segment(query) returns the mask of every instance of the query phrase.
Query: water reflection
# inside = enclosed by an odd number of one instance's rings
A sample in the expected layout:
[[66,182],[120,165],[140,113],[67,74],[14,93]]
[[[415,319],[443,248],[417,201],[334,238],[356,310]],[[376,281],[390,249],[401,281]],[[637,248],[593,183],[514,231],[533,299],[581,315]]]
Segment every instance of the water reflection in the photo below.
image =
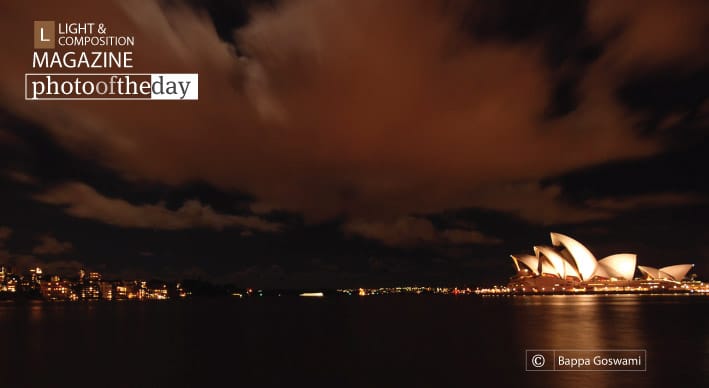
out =
[[[323,386],[522,386],[526,387],[701,386],[709,375],[709,297],[650,297],[631,295],[480,297],[384,297],[311,300],[278,298],[243,301],[209,300],[168,303],[0,303],[0,332],[5,333],[0,351],[1,386],[57,386],[76,379],[78,360],[86,382],[103,381],[104,376],[121,371],[112,386],[134,386],[137,377],[145,386],[220,386],[219,381],[231,379],[246,386],[249,378],[262,382],[267,377],[285,387],[297,376],[309,383],[318,375]],[[524,349],[647,349],[647,372],[524,372]],[[141,349],[154,356],[148,362],[133,362]],[[16,371],[40,366],[44,372],[27,376]],[[229,357],[222,357],[222,349],[236,349]],[[6,380],[5,375],[22,381]],[[203,381],[207,375],[214,383]]]
[[44,304],[42,301],[31,301],[29,307],[28,311],[29,315],[29,321],[34,324],[38,324],[42,319]]
[[538,327],[545,328],[538,333],[539,341],[554,349],[589,349],[616,348],[621,344],[629,347],[642,346],[643,342],[641,333],[642,328],[639,324],[638,314],[639,304],[638,296],[615,296],[610,299],[593,295],[582,296],[546,296],[530,297],[531,301],[521,300],[520,304],[533,305],[545,305],[544,312],[538,316]]
[[[609,349],[645,349],[647,345],[646,329],[641,308],[647,305],[640,295],[558,295],[554,296],[532,296],[515,299],[514,304],[523,311],[519,322],[535,332],[526,332],[530,337],[528,348],[588,350]],[[599,387],[616,386],[620,377],[617,372],[557,372],[539,377],[551,386],[571,386],[569,384]]]

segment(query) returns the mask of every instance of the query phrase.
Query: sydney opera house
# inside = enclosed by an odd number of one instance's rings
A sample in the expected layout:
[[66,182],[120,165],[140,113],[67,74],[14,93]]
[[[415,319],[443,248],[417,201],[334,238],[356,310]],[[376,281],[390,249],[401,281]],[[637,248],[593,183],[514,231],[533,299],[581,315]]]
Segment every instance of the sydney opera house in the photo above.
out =
[[[511,278],[507,288],[512,292],[543,292],[547,293],[571,291],[648,291],[675,290],[689,287],[683,281],[694,264],[680,264],[659,268],[637,266],[637,255],[632,253],[619,253],[597,260],[590,250],[573,238],[559,233],[551,233],[551,245],[533,246],[534,255],[529,254],[511,255],[518,274]],[[635,277],[637,267],[640,277]]]

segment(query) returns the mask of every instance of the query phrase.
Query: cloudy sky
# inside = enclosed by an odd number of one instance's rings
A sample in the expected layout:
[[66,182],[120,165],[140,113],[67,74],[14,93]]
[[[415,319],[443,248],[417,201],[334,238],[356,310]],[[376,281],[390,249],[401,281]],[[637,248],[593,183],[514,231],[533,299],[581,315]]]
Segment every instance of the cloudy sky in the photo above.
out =
[[[75,271],[80,265],[113,276],[177,278],[194,277],[258,287],[344,286],[411,283],[503,284],[514,272],[508,254],[530,251],[533,244],[547,243],[550,230],[570,234],[586,244],[598,257],[621,252],[637,252],[639,264],[654,266],[691,262],[700,277],[709,278],[709,185],[706,168],[709,151],[709,3],[702,1],[419,1],[415,0],[171,1],[56,1],[5,2],[0,7],[0,34],[19,37],[2,41],[0,88],[0,261],[18,269],[37,264],[59,273]],[[200,73],[199,102],[96,101],[24,101],[23,73],[31,72],[32,20],[101,21],[115,32],[135,36],[134,60],[139,71]]]

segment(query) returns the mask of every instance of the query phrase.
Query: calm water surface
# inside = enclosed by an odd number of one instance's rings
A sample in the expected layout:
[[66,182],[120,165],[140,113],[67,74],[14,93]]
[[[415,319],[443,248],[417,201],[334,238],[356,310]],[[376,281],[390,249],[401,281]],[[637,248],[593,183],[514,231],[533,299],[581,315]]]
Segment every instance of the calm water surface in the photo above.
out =
[[[467,387],[486,386],[595,387],[636,386],[709,387],[709,297],[615,295],[611,296],[546,296],[508,297],[396,296],[305,299],[293,297],[256,298],[243,300],[200,300],[145,303],[86,303],[0,302],[0,387],[254,387],[258,386],[399,387]],[[647,349],[647,372],[524,372],[524,348],[589,349]]]

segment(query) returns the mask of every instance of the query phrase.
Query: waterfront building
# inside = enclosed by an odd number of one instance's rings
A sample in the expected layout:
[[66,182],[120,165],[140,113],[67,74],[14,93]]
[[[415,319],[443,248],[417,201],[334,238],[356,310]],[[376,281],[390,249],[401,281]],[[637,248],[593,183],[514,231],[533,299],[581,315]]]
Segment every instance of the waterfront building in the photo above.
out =
[[78,300],[77,296],[71,288],[71,282],[64,280],[60,280],[58,276],[54,276],[48,281],[44,281],[40,283],[40,293],[44,299],[53,301],[60,300]]
[[101,281],[99,284],[100,297],[104,300],[113,300],[113,294],[114,294],[113,290],[114,286],[112,282]]
[[665,267],[659,269],[651,267],[642,266],[638,266],[639,271],[649,279],[663,279],[668,280],[681,281],[692,268],[694,264],[679,264],[681,265],[676,265]]
[[508,286],[511,290],[526,292],[557,292],[570,290],[607,289],[617,290],[644,289],[673,289],[683,280],[694,264],[679,264],[658,269],[651,267],[637,266],[643,278],[634,278],[638,257],[633,253],[619,253],[597,260],[588,248],[573,238],[559,233],[551,233],[551,246],[539,245],[533,247],[534,255],[528,254],[510,255],[518,273],[511,278]]
[[101,277],[100,273],[96,272],[90,272],[87,277],[85,270],[81,269],[80,271],[79,290],[79,295],[82,300],[97,300],[101,298],[101,294],[100,283]]

